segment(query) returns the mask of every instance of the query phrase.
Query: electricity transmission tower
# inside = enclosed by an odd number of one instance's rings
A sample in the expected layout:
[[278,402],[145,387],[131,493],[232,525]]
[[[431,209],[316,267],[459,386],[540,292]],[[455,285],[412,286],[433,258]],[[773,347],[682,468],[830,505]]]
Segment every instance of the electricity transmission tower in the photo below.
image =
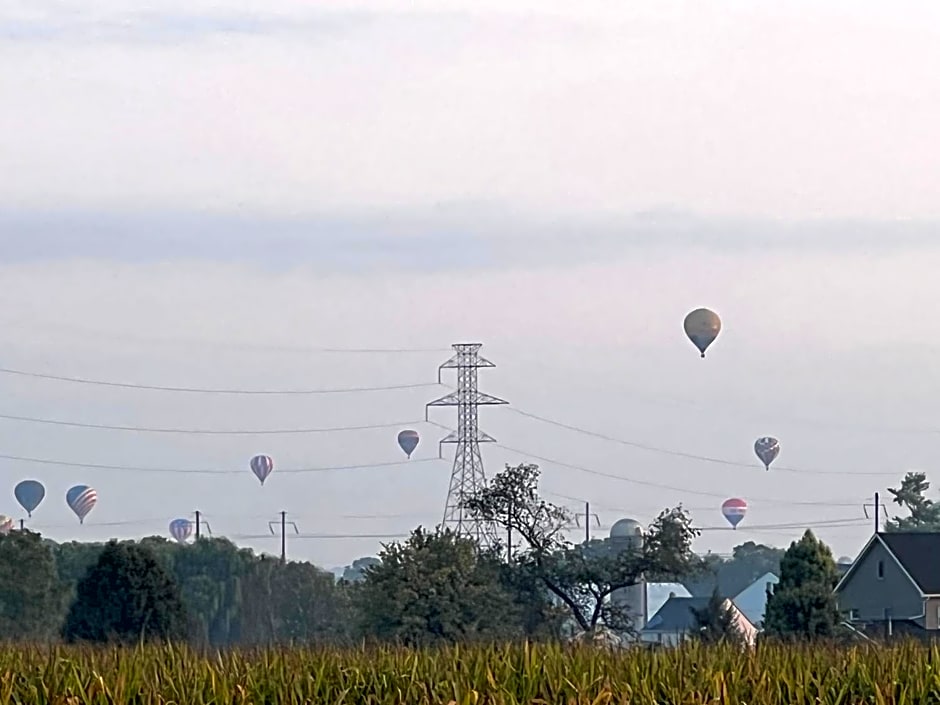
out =
[[456,406],[458,411],[458,428],[439,442],[457,444],[444,514],[443,525],[454,529],[458,535],[474,538],[482,546],[491,547],[496,537],[494,527],[465,515],[464,501],[485,486],[486,480],[479,444],[483,442],[495,442],[494,438],[479,429],[478,420],[478,406],[508,404],[506,400],[478,391],[478,369],[483,368],[492,368],[496,365],[478,354],[482,344],[477,343],[453,344],[455,355],[439,367],[438,380],[440,384],[442,369],[457,369],[457,390],[429,403],[427,407]]

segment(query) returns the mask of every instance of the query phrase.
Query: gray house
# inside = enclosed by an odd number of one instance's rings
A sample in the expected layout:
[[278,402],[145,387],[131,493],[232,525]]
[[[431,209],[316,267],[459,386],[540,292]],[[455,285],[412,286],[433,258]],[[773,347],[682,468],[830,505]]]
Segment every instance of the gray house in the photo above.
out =
[[923,638],[940,638],[940,533],[912,532],[874,534],[836,586],[835,592],[840,611],[853,626],[864,631],[888,636],[903,633]]

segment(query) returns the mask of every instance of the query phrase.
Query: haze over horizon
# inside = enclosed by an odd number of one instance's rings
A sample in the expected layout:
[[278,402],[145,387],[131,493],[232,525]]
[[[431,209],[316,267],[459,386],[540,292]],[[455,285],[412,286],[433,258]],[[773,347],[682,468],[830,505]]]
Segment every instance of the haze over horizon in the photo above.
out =
[[[726,2],[720,10],[671,0],[633,9],[604,3],[516,2],[349,2],[330,10],[282,0],[259,12],[243,0],[162,4],[160,13],[129,9],[127,4],[19,1],[0,10],[0,80],[0,284],[0,324],[7,331],[0,368],[149,385],[308,389],[433,383],[454,342],[479,341],[497,369],[481,371],[481,388],[512,403],[481,411],[481,426],[500,442],[483,448],[488,474],[527,459],[540,463],[549,499],[574,506],[588,499],[607,527],[623,515],[647,521],[680,500],[704,527],[725,526],[718,507],[725,496],[747,498],[750,513],[737,530],[707,530],[695,548],[723,552],[747,540],[786,545],[810,525],[838,554],[854,555],[872,531],[861,507],[912,469],[934,470],[940,335],[934,324],[940,262],[940,100],[930,68],[940,64],[940,6],[911,0],[888,12],[880,3]],[[381,538],[440,522],[452,457],[434,462],[443,429],[424,424],[424,404],[447,391],[442,388],[280,397],[194,394],[76,384],[0,373],[0,415],[149,428],[281,430],[392,424],[363,431],[252,436],[131,432],[5,420],[1,456],[174,470],[232,470],[230,475],[70,467],[0,459],[9,487],[0,512],[19,517],[11,486],[27,476],[43,480],[49,493],[30,524],[56,540],[165,535],[168,521],[200,508],[215,531],[260,550],[279,550],[266,525],[285,509],[303,533],[345,537],[289,539],[288,554],[329,568],[377,551]],[[698,305],[716,309],[726,326],[704,362],[681,332],[683,316]],[[403,461],[394,434],[410,425],[423,436],[411,465],[301,473],[280,470]],[[79,481],[95,486],[101,499],[82,527],[63,503],[65,489]],[[780,468],[759,469],[751,444],[766,433],[781,438]],[[246,466],[257,451],[274,455],[277,469],[262,489]],[[672,454],[647,450],[553,426],[518,410]],[[455,414],[434,409],[431,420],[452,427]],[[347,348],[426,349],[421,352],[352,352]]]

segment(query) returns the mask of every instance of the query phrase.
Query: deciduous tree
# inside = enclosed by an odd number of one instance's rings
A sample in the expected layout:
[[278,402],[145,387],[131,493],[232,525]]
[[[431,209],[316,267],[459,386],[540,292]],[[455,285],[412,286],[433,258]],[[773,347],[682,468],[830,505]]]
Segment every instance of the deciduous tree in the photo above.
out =
[[139,640],[176,640],[185,638],[187,630],[187,617],[177,584],[169,573],[162,567],[152,551],[135,543],[112,540],[104,548],[97,562],[77,584],[76,598],[68,612],[62,634],[69,641],[109,642],[131,642]]

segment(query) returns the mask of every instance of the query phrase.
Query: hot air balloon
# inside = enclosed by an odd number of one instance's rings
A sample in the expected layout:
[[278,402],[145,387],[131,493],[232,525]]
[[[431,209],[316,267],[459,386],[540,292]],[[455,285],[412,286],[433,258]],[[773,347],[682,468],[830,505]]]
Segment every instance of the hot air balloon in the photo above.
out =
[[754,446],[754,450],[759,459],[763,462],[766,470],[769,470],[769,466],[779,454],[780,450],[780,445],[778,439],[771,437],[761,437],[756,440]]
[[735,530],[738,524],[744,519],[747,511],[747,503],[743,499],[735,498],[730,498],[723,503],[721,507],[722,514]]
[[5,515],[0,515],[0,535],[6,535],[13,529],[14,523],[14,519]]
[[684,329],[686,334],[704,358],[706,349],[712,344],[719,334],[721,329],[721,321],[717,314],[707,308],[699,308],[689,313],[684,320]]
[[45,489],[41,483],[35,480],[24,480],[16,485],[14,489],[14,495],[19,504],[27,511],[29,518],[31,514],[44,499]]
[[169,532],[172,537],[181,544],[184,544],[191,535],[193,531],[193,522],[184,518],[179,518],[170,522],[169,527]]
[[409,459],[419,443],[419,434],[413,430],[403,430],[398,435],[398,443]]
[[267,455],[257,455],[250,460],[250,467],[252,471],[259,480],[262,486],[267,478],[274,469],[274,463],[272,458]]
[[86,485],[76,485],[69,489],[66,494],[66,501],[68,505],[77,516],[82,524],[84,519],[97,503],[97,492],[92,488]]

